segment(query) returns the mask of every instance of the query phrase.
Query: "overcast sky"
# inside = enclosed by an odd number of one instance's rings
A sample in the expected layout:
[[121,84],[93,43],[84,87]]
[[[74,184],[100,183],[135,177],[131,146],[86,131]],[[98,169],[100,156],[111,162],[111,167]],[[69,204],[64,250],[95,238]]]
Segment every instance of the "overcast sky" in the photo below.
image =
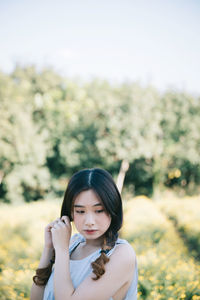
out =
[[108,79],[112,81],[120,81],[129,80],[138,81],[143,85],[151,84],[161,90],[171,87],[190,92],[200,94],[200,0],[95,0],[11,0],[0,0],[0,69],[7,72],[11,72],[16,63],[27,64],[34,64],[38,66],[52,66],[60,73],[69,76],[77,75],[85,79],[95,76]]

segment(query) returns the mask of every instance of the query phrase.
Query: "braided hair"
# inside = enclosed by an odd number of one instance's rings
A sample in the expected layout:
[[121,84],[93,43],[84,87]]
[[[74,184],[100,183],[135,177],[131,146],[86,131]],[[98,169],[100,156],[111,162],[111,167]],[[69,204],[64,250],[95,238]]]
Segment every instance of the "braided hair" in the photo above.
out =
[[86,191],[92,189],[101,200],[104,207],[107,212],[111,218],[111,223],[108,229],[104,235],[104,239],[100,255],[95,261],[91,263],[92,268],[95,275],[94,280],[98,280],[105,272],[105,265],[109,260],[107,253],[113,248],[118,237],[118,232],[122,225],[123,218],[122,203],[120,194],[114,181],[110,173],[103,169],[99,168],[93,168],[91,169],[84,169],[75,173],[71,178],[69,182],[65,193],[64,198],[61,209],[61,217],[66,214],[72,222],[72,216],[73,204],[76,198],[82,191]]

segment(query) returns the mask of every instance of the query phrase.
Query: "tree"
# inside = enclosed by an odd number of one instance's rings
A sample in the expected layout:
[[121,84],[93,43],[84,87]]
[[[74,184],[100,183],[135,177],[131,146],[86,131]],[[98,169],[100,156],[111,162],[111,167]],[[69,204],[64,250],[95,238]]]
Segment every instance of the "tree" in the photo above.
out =
[[[38,128],[33,122],[29,104],[28,106],[28,94],[26,88],[24,93],[23,85],[20,85],[17,80],[1,74],[0,82],[4,84],[1,85],[0,96],[1,109],[0,114],[0,125],[2,129],[0,141],[0,155],[1,159],[0,163],[1,175],[1,188],[0,192],[3,201],[10,202],[25,199],[27,201],[35,200],[43,196],[49,187],[49,174],[48,170],[45,166],[46,152],[43,135],[37,133]],[[27,98],[23,98],[25,94]]]

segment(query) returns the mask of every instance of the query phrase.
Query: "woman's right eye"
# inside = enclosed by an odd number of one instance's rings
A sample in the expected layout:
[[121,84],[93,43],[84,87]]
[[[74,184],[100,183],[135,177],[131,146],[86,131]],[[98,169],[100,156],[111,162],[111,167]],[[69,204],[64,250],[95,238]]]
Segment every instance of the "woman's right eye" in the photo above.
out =
[[85,212],[82,210],[78,210],[80,211],[76,211],[76,213],[83,214]]

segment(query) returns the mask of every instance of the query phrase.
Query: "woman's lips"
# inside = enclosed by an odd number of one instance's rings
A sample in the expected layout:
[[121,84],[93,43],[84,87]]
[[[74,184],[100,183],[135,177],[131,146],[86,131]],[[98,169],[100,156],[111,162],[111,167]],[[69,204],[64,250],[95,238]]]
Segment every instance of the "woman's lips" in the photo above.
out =
[[93,234],[98,231],[96,230],[83,230],[88,234]]

